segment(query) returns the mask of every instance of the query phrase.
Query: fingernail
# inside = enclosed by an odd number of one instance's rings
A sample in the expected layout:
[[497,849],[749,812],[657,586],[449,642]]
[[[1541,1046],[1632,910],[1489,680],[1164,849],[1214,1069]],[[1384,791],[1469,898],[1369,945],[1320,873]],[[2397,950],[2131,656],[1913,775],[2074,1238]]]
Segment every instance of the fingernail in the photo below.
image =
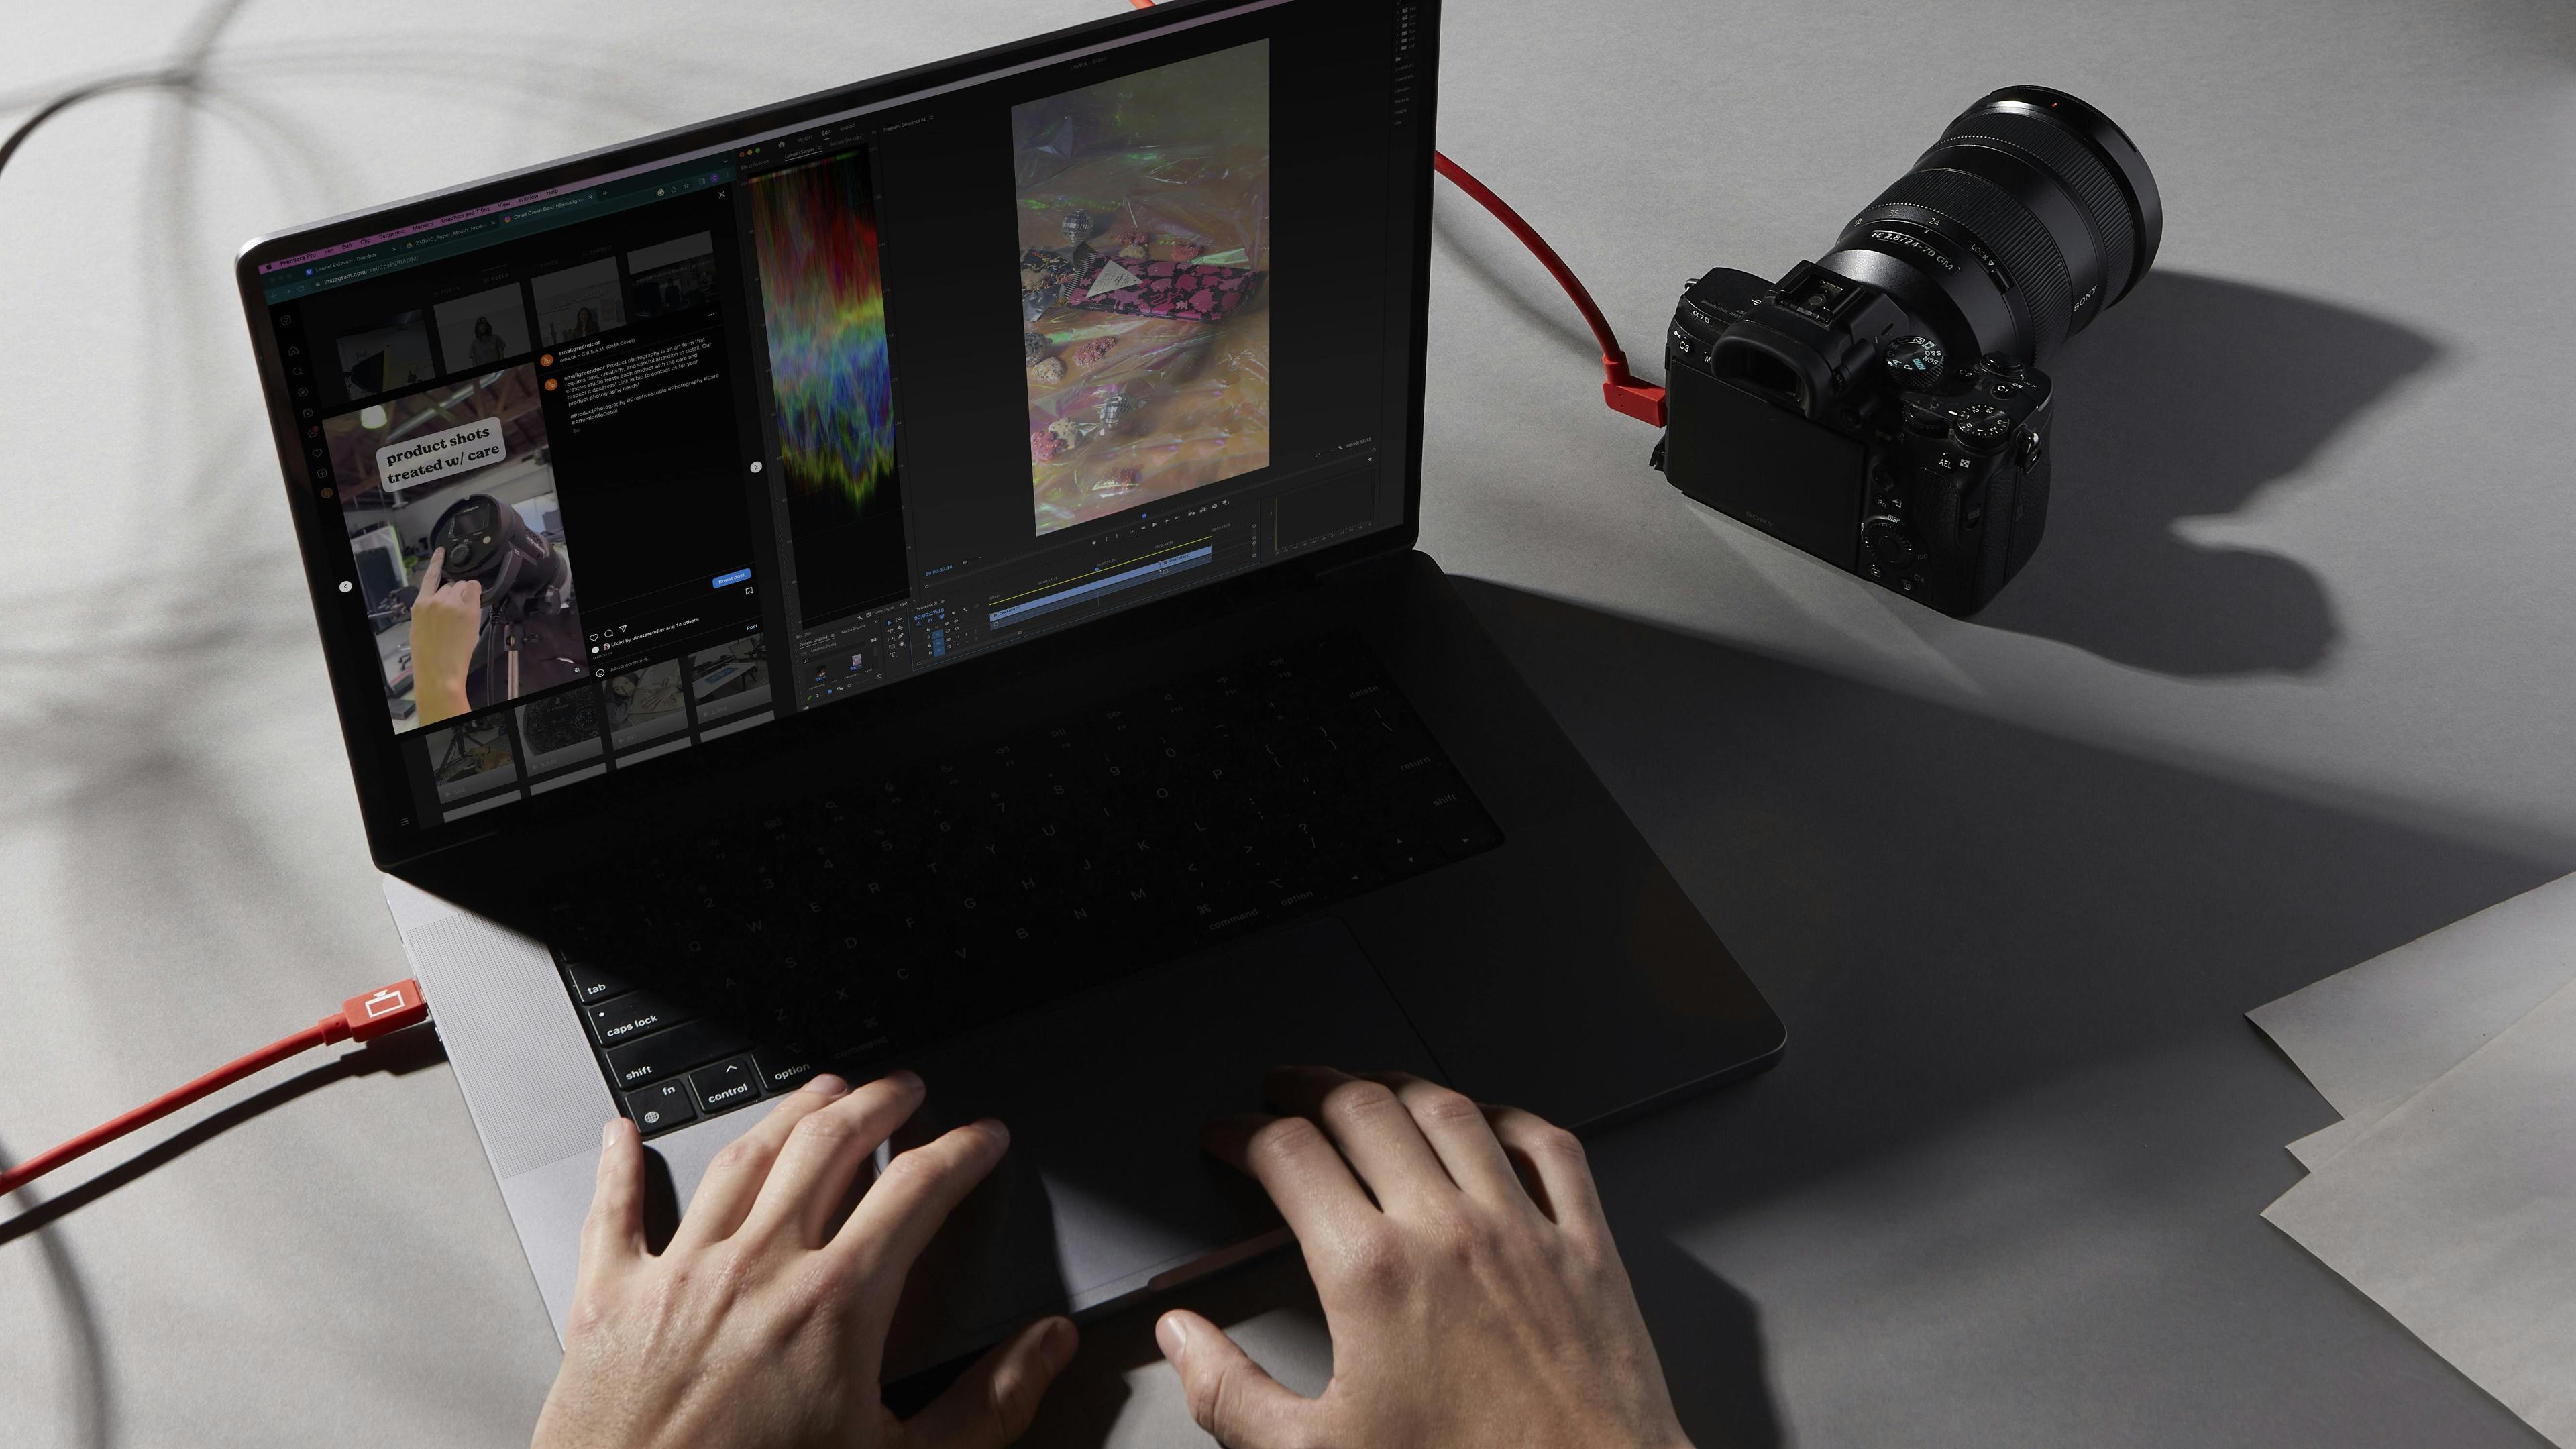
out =
[[613,1145],[616,1139],[620,1119],[612,1117],[603,1124],[602,1143],[603,1148]]
[[1167,1314],[1157,1322],[1155,1332],[1158,1343],[1166,1357],[1177,1363],[1185,1356],[1188,1345],[1188,1330],[1177,1314]]
[[1069,1362],[1077,1346],[1078,1336],[1070,1319],[1057,1318],[1049,1324],[1041,1345],[1051,1372],[1059,1371]]
[[1006,1149],[1011,1139],[1011,1134],[1007,1125],[998,1119],[986,1118],[978,1124],[986,1131],[996,1137],[1001,1145]]
[[907,1069],[899,1069],[887,1075],[887,1080],[902,1089],[911,1092],[921,1092],[926,1090],[926,1084],[917,1074]]
[[845,1080],[835,1074],[823,1073],[810,1079],[800,1090],[804,1092],[836,1097],[848,1093],[849,1087]]

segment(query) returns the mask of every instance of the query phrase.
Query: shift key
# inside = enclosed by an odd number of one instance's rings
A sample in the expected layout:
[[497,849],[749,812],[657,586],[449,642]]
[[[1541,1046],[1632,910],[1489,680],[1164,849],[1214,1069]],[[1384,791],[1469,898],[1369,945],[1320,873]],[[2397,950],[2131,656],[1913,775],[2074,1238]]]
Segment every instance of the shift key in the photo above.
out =
[[671,1078],[718,1058],[746,1051],[750,1044],[746,1038],[704,1021],[690,1021],[607,1049],[605,1054],[616,1087],[628,1091],[649,1082]]

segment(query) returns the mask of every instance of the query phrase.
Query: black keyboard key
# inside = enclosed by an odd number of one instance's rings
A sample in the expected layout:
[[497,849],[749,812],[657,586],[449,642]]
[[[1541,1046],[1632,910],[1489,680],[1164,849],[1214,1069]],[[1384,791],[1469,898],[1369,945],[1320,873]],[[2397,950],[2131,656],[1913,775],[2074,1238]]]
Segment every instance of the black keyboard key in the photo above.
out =
[[689,1091],[681,1081],[673,1080],[627,1093],[625,1099],[628,1114],[643,1134],[649,1135],[696,1120],[697,1112]]
[[648,991],[630,991],[597,1004],[583,1007],[594,1038],[602,1046],[609,1046],[671,1026],[689,1018],[691,1013]]
[[712,1115],[758,1100],[762,1094],[761,1076],[752,1056],[742,1055],[701,1068],[689,1073],[689,1083],[695,1090],[703,1112]]
[[[676,846],[647,848],[610,883],[560,889],[546,934],[618,1089],[675,1088],[693,1113],[700,1103],[679,1077],[696,1073],[718,1109],[796,1087],[820,1070],[866,1075],[899,1050],[1194,948],[1212,936],[1248,932],[1497,845],[1502,836],[1365,644],[1347,639],[1280,649],[1031,724],[1009,738],[960,741],[949,753],[836,784],[830,798],[759,809]],[[592,962],[685,976],[702,1022]],[[714,1020],[754,1033],[755,1049]]]
[[782,1052],[772,1049],[763,1049],[754,1053],[756,1071],[766,1092],[777,1093],[797,1089],[818,1071],[811,1054],[799,1052]]
[[604,1050],[613,1084],[624,1090],[649,1082],[671,1079],[715,1059],[746,1050],[749,1044],[736,1034],[703,1021],[691,1021]]
[[582,960],[573,960],[565,963],[563,968],[576,1002],[586,1004],[603,1001],[629,991],[632,987],[625,980],[598,966]]

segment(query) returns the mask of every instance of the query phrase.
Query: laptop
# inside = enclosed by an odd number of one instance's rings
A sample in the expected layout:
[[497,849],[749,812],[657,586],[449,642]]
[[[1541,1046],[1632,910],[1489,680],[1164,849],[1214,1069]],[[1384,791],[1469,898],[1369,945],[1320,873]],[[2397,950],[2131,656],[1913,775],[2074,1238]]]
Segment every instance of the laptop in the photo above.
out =
[[825,1070],[859,1081],[907,1064],[931,1084],[921,1132],[992,1113],[1013,1124],[1015,1149],[916,1275],[927,1307],[890,1367],[937,1365],[1044,1311],[1094,1312],[1280,1239],[1269,1205],[1195,1146],[1200,1121],[1257,1106],[1260,1072],[1282,1061],[1405,1069],[1586,1127],[1760,1068],[1781,1050],[1780,1022],[1417,542],[1439,7],[1431,0],[1197,0],[1141,11],[254,240],[236,266],[371,853],[546,1307],[562,1330],[603,1118],[623,1112],[644,1131],[667,1221],[762,1102]]

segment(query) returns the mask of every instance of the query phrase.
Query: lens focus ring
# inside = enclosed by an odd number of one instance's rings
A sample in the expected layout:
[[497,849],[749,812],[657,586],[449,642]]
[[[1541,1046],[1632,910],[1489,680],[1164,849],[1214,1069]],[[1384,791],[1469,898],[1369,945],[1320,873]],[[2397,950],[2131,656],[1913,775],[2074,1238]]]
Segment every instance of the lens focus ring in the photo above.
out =
[[1858,218],[1861,227],[1874,220],[1908,219],[1894,207],[1917,207],[1953,223],[1979,240],[1994,256],[2020,297],[2032,334],[2028,341],[2033,356],[2046,357],[2066,338],[2072,299],[2065,259],[2041,222],[2009,192],[1980,176],[1954,169],[1911,171],[1886,189]]
[[1986,142],[2019,149],[2062,180],[2092,223],[2096,238],[2105,249],[2105,271],[2099,280],[2105,307],[2132,285],[2137,227],[2119,181],[2105,162],[2089,146],[2050,121],[2011,112],[1973,112],[1954,121],[1942,136],[1942,145],[1957,141]]

